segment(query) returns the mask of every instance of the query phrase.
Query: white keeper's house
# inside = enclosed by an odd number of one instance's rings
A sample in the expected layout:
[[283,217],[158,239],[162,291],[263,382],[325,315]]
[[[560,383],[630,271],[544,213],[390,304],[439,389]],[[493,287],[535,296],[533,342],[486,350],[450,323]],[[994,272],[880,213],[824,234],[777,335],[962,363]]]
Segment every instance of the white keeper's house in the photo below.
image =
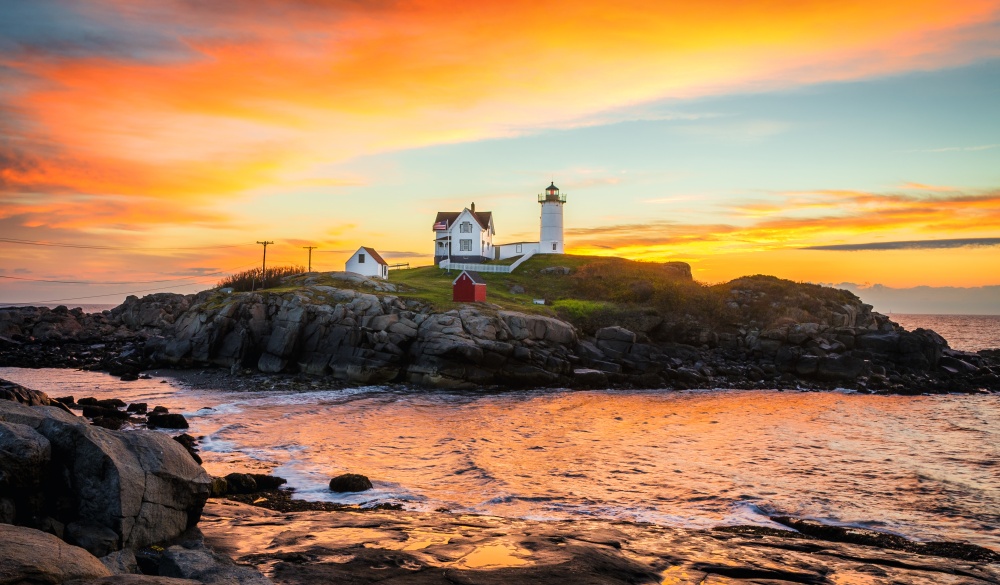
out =
[[360,274],[365,276],[383,279],[388,279],[388,266],[384,259],[373,248],[361,246],[345,263],[345,271]]
[[432,229],[435,233],[434,252],[435,265],[445,259],[462,263],[479,263],[495,257],[493,242],[495,231],[492,212],[477,212],[474,203],[460,212],[438,212]]
[[481,263],[487,260],[500,260],[530,254],[564,254],[563,223],[563,208],[566,202],[566,195],[561,193],[552,181],[537,198],[541,207],[539,241],[527,242],[516,242],[494,246],[493,239],[495,232],[492,212],[477,212],[474,204],[460,212],[438,212],[433,227],[435,234],[434,264],[440,264],[442,260],[448,260],[452,263]]

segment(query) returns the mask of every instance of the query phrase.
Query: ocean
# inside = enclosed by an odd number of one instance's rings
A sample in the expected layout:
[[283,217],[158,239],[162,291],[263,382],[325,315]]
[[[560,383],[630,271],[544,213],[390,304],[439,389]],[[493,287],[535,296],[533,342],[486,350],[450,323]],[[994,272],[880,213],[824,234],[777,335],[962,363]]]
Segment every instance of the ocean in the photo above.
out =
[[[168,377],[128,382],[97,372],[0,368],[0,377],[59,396],[118,398],[164,405],[188,418],[209,472],[217,476],[233,471],[271,472],[286,478],[301,498],[368,505],[392,501],[414,511],[446,510],[541,520],[600,518],[688,527],[740,524],[772,525],[769,515],[807,517],[831,524],[866,527],[921,540],[962,540],[1000,550],[1000,395],[881,396],[842,392],[609,390],[575,391],[554,389],[501,392],[459,392],[380,387],[250,392],[198,389]],[[326,488],[330,478],[345,472],[368,474],[376,489],[358,494],[333,494]]]
[[984,349],[1000,349],[1000,315],[930,315],[908,314],[889,314],[890,319],[909,330],[918,328],[931,329],[944,337],[953,349],[975,352]]

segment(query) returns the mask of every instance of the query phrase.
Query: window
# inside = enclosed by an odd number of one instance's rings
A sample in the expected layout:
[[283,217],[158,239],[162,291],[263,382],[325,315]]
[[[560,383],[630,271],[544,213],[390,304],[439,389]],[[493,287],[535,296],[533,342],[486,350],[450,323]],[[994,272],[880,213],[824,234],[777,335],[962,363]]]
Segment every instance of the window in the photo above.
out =
[[552,246],[552,250],[555,251],[557,250],[557,243],[553,243]]
[[515,249],[515,253],[522,253],[522,244],[516,244]]
[[441,248],[445,247],[445,243],[443,240],[439,240],[437,243],[438,247]]
[[472,251],[472,239],[460,239],[460,251]]
[[471,222],[462,222],[460,225],[460,232],[463,233],[472,233],[472,226]]
[[365,263],[365,254],[359,254],[358,257],[358,263]]

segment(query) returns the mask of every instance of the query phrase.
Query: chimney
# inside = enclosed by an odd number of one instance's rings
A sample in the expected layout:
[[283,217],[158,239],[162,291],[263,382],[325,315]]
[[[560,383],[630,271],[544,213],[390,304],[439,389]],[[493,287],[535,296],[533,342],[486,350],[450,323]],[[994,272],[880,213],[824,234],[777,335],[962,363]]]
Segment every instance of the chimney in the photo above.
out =
[[471,204],[470,211],[473,213],[475,213],[475,204],[473,201]]

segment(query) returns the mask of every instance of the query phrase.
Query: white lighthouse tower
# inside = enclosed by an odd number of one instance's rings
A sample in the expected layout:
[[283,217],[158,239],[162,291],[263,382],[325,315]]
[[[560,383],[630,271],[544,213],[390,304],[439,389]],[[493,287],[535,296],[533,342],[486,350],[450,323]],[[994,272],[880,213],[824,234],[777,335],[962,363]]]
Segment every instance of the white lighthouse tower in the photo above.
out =
[[541,205],[539,254],[564,254],[563,229],[563,207],[566,202],[566,195],[560,193],[553,180],[543,193],[538,195],[538,200]]

